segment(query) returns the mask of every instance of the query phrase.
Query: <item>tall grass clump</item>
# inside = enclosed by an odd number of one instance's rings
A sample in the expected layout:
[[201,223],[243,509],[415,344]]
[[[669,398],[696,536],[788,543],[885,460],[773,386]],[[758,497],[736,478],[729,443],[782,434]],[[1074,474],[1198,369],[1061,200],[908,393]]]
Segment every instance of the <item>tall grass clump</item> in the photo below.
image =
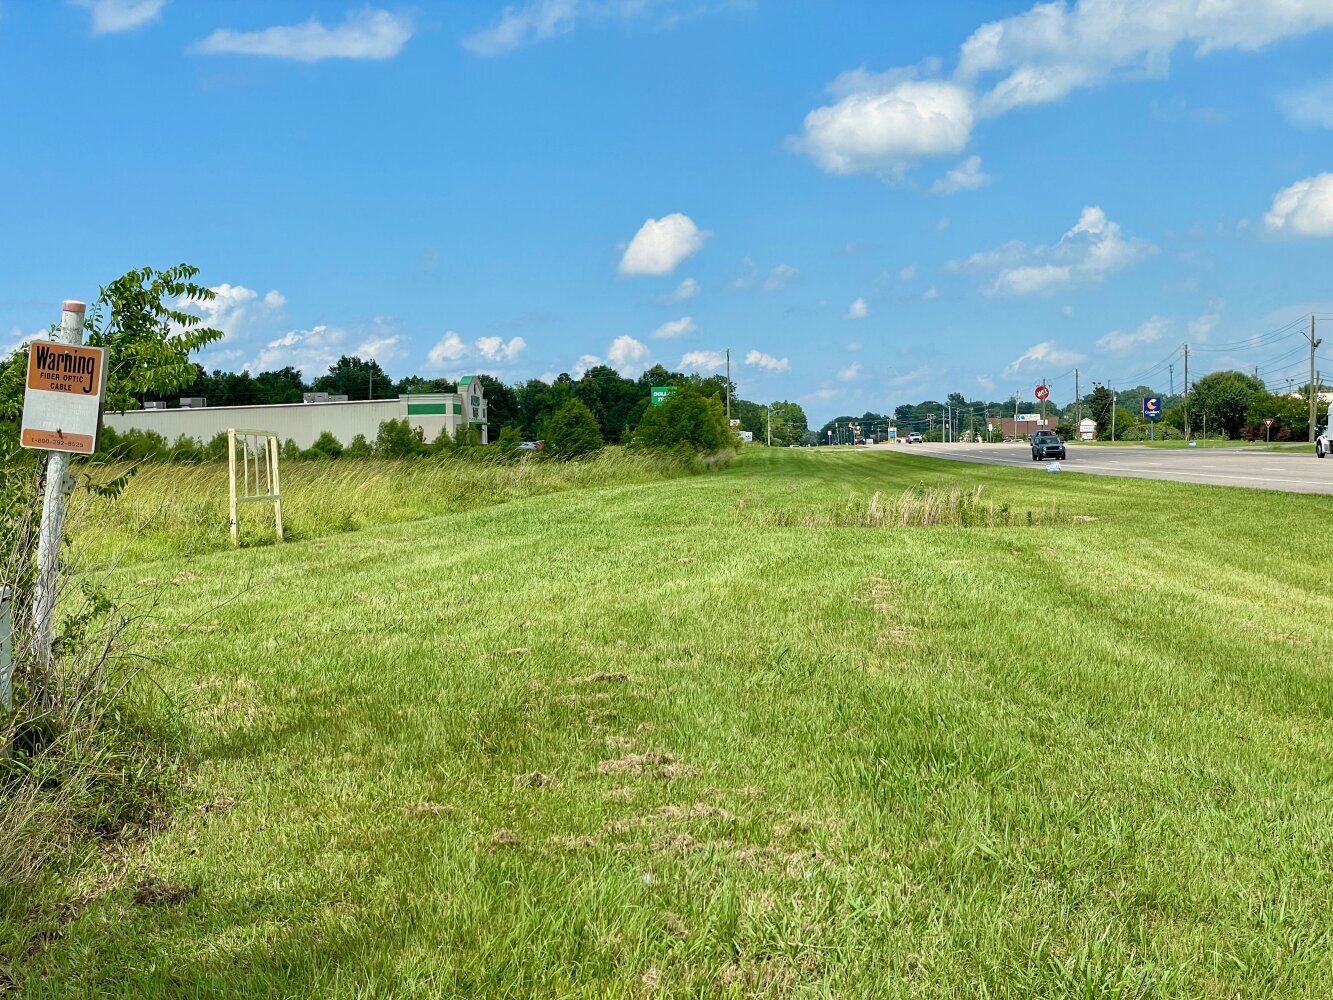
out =
[[[57,600],[58,622],[51,658],[44,662],[33,653],[35,626],[33,607],[36,538],[40,520],[43,465],[29,456],[0,455],[0,585],[12,593],[13,708],[0,714],[0,912],[30,904],[30,891],[48,865],[78,846],[116,837],[151,822],[167,802],[174,766],[174,737],[167,719],[141,698],[134,681],[142,662],[121,643],[132,617],[117,607],[88,576],[75,584],[77,566],[62,574]],[[122,484],[114,483],[100,487],[108,495]],[[66,546],[64,556],[72,562],[77,558]]]
[[1046,511],[1015,511],[1006,503],[998,505],[983,497],[983,487],[978,485],[970,490],[961,487],[939,488],[917,486],[889,496],[878,490],[868,500],[855,494],[840,505],[832,505],[796,512],[780,510],[771,515],[776,526],[892,528],[897,527],[1000,527],[1062,523],[1069,520],[1053,505]]

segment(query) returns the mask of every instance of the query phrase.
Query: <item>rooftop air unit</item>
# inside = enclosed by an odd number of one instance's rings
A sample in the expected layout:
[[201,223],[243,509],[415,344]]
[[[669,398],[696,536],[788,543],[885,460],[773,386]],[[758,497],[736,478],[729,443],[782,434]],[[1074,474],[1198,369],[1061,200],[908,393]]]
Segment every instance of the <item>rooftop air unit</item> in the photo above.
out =
[[180,408],[202,408],[206,407],[206,397],[181,397],[179,401]]

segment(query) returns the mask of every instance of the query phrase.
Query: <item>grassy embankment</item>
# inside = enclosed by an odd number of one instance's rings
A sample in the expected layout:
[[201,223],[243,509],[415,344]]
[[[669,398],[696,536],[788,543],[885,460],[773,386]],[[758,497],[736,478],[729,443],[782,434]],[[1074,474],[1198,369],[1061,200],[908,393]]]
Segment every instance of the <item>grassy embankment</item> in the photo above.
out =
[[[176,817],[118,885],[96,861],[79,874],[77,915],[9,968],[34,996],[770,996],[1255,997],[1331,995],[1333,696],[1325,498],[1156,483],[1149,499],[1135,481],[945,464],[902,453],[754,451],[721,475],[568,492],[306,542],[133,565],[126,579],[156,581],[161,617],[139,640],[164,644],[159,678],[197,727],[196,761]],[[921,482],[985,490],[1013,509],[1064,514],[1029,527],[846,528],[839,513]],[[48,906],[23,932],[51,931],[69,915]]]

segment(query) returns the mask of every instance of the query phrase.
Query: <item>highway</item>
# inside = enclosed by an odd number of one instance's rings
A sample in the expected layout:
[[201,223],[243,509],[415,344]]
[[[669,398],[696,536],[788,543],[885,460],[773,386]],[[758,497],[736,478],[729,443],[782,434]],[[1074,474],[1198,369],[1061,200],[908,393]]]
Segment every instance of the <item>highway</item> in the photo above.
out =
[[[1182,448],[1165,449],[1134,446],[1083,446],[1068,444],[1068,459],[1060,464],[1063,472],[1138,478],[1305,493],[1333,494],[1333,457],[1319,461],[1312,451],[1266,451],[1261,448]],[[1034,463],[1027,444],[925,444],[882,444],[873,448],[981,464],[1010,465],[1047,475],[1044,463]]]

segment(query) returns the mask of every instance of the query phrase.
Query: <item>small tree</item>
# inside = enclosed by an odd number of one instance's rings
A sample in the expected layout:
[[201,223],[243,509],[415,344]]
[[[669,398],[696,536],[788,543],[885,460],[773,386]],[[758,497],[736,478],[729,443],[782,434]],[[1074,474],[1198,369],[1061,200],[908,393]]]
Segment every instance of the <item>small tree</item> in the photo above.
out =
[[601,432],[595,417],[586,405],[578,399],[570,398],[546,421],[546,450],[555,457],[562,459],[571,459],[599,451],[603,444]]
[[686,385],[673,393],[663,405],[647,409],[634,436],[634,443],[638,446],[651,448],[674,448],[683,446],[698,453],[713,453],[734,446],[736,439],[728,424],[721,403],[715,398],[707,397]]
[[364,435],[358,433],[343,452],[343,456],[347,458],[356,458],[358,459],[372,457],[373,453],[372,447]]
[[316,439],[307,453],[307,457],[323,459],[337,459],[343,455],[343,447],[340,441],[329,431],[323,431]]
[[405,418],[383,421],[379,427],[375,448],[376,453],[384,457],[393,458],[415,457],[426,453],[427,449],[422,432],[418,429],[411,426]]

